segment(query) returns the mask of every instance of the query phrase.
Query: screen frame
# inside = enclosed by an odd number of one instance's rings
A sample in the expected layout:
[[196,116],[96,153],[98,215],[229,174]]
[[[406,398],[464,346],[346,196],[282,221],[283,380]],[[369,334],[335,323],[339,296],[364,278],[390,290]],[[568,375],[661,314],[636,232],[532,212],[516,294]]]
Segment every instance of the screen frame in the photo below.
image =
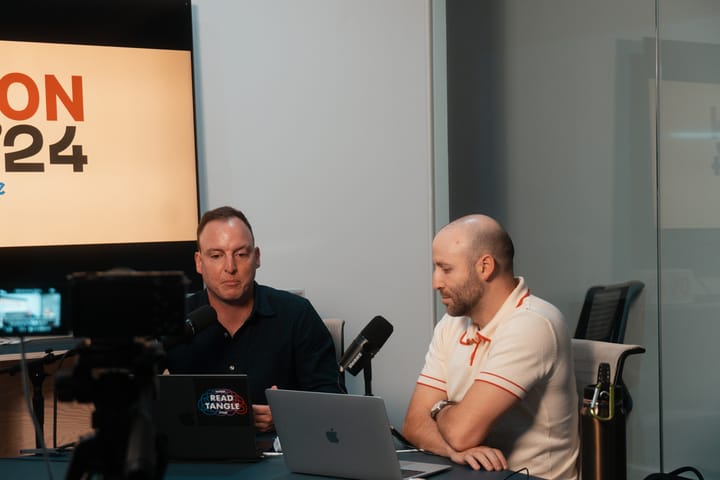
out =
[[[3,2],[3,14],[0,18],[0,40],[27,42],[177,50],[190,51],[191,62],[195,173],[197,220],[200,212],[197,128],[194,77],[192,8],[190,0],[116,0],[99,2],[95,0],[14,0]],[[202,280],[195,270],[194,253],[196,249],[195,238],[185,241],[171,241],[44,246],[0,247],[0,283],[7,288],[54,288],[64,293],[68,274],[76,272],[102,271],[119,268],[147,271],[180,270],[188,277],[188,291],[202,289]],[[3,225],[3,228],[23,228],[19,226]],[[52,333],[67,333],[65,328]],[[42,221],[41,217],[30,221]]]

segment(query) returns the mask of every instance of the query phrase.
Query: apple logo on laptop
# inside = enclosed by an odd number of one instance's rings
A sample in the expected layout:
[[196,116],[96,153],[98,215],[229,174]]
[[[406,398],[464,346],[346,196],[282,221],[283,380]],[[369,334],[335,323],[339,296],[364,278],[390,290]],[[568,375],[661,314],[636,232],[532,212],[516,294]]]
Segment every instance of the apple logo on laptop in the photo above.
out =
[[326,431],[326,437],[329,442],[334,443],[339,443],[339,438],[337,432],[332,428],[329,429],[331,430]]

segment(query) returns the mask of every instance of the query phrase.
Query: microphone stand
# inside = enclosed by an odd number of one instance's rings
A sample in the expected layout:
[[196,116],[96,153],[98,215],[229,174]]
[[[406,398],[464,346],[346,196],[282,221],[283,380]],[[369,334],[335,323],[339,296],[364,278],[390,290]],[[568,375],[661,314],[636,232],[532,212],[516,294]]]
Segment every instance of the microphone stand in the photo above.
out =
[[[44,436],[44,397],[42,388],[45,378],[48,376],[44,369],[44,365],[49,365],[59,360],[62,356],[55,355],[51,349],[45,351],[46,355],[42,358],[35,360],[26,361],[28,376],[32,384],[33,390],[31,402],[33,409],[33,413],[37,420],[39,429],[36,435],[36,448],[41,450]],[[14,375],[22,370],[22,366],[19,362],[18,364],[0,370],[0,373],[6,373]],[[65,356],[73,355],[71,353]]]
[[365,396],[373,396],[371,383],[372,381],[371,355],[366,351],[363,357],[363,368],[364,380]]
[[[370,354],[366,352],[366,353],[363,357],[363,370],[365,390],[365,396],[373,396],[371,384],[372,380],[372,375],[371,358]],[[416,447],[412,444],[397,430],[391,425],[390,426],[391,434],[400,441],[404,448],[416,449]]]
[[[32,402],[33,410],[39,426],[39,431],[36,437],[36,448],[42,448],[42,443],[41,438],[44,438],[44,398],[42,389],[42,385],[47,375],[45,371],[43,362],[28,364],[28,375],[33,386]],[[44,358],[54,362],[54,355],[50,352]]]

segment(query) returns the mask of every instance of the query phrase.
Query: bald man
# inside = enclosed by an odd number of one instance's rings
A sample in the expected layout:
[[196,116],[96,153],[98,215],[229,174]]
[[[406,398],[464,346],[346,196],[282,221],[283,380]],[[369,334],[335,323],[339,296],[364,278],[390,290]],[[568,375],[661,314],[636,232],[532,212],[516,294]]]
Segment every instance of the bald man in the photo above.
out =
[[433,286],[440,294],[448,312],[437,325],[404,422],[403,433],[415,445],[476,469],[496,470],[528,468],[531,475],[551,479],[578,479],[577,460],[579,448],[578,421],[578,403],[572,362],[570,337],[561,312],[551,304],[531,294],[523,278],[513,276],[514,247],[508,234],[497,221],[485,215],[471,215],[459,219],[442,228],[433,241]]

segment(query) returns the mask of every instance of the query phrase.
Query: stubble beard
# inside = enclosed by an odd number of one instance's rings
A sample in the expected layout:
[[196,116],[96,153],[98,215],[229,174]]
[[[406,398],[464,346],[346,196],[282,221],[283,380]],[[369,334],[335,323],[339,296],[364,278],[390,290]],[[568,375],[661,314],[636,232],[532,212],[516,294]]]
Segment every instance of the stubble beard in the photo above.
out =
[[454,291],[451,291],[449,296],[452,301],[446,308],[448,314],[452,316],[468,316],[473,311],[480,301],[484,292],[483,286],[476,273],[472,272],[468,277],[467,282],[461,287]]

